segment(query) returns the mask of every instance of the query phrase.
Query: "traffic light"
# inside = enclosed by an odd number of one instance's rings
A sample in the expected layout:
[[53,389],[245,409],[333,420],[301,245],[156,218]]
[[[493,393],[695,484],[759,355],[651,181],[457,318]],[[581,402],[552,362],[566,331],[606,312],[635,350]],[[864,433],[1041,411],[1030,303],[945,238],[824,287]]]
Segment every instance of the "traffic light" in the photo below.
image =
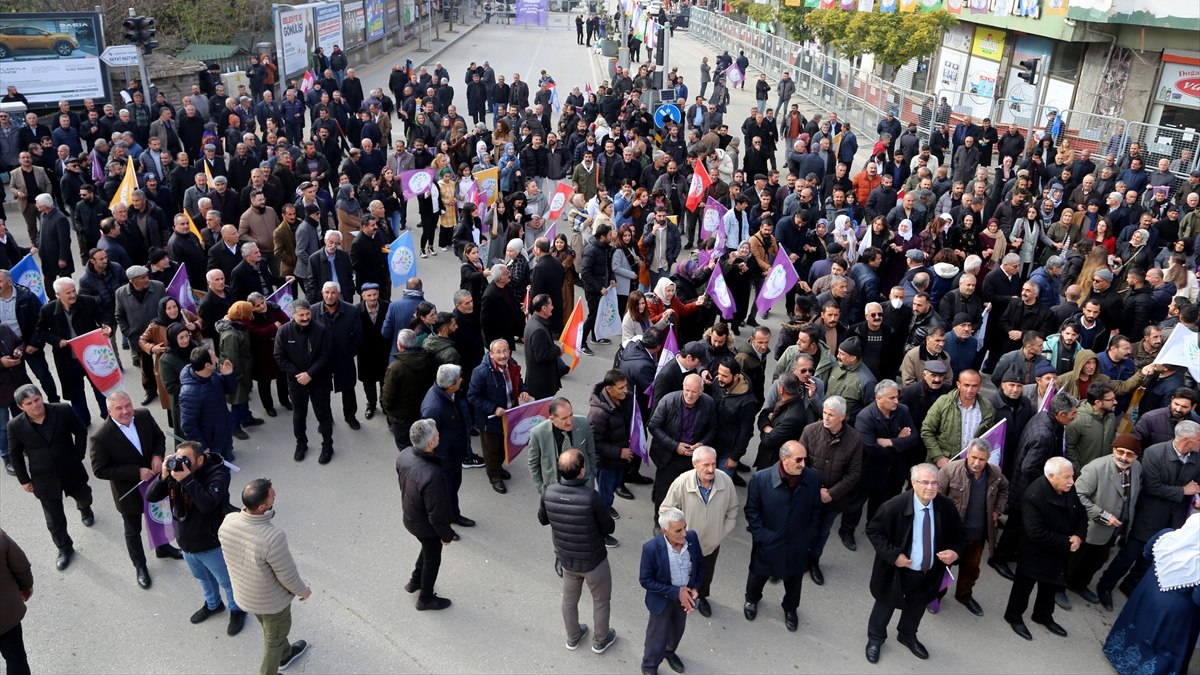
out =
[[144,53],[148,55],[155,49],[159,47],[159,43],[155,38],[157,34],[154,17],[130,16],[123,21],[124,37],[127,42],[142,46]]
[[143,18],[139,16],[130,16],[123,21],[124,35],[125,42],[137,44],[140,40],[140,34]]
[[1023,71],[1017,74],[1018,78],[1022,79],[1032,86],[1036,86],[1037,82],[1038,69],[1041,59],[1039,58],[1035,58],[1025,60],[1018,62]]

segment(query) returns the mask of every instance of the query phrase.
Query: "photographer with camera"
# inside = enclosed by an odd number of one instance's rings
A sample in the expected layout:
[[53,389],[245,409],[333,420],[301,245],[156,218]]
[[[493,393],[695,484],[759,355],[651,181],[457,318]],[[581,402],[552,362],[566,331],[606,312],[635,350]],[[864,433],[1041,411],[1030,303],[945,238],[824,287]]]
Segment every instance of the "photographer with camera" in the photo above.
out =
[[151,481],[146,497],[151,503],[168,497],[177,535],[176,540],[193,575],[201,584],[206,603],[190,617],[192,624],[199,624],[212,615],[224,610],[220,595],[223,588],[231,612],[226,634],[233,637],[241,631],[247,614],[235,603],[232,587],[217,533],[225,517],[232,509],[229,503],[230,471],[219,454],[204,450],[199,443],[188,441],[178,445],[174,454],[166,457],[159,474]]

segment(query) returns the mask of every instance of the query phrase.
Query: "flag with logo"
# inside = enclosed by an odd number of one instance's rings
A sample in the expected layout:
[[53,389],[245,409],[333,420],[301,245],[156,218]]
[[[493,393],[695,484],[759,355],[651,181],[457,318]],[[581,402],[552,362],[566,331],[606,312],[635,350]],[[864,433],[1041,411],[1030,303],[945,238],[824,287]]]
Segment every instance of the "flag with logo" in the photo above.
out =
[[44,277],[31,252],[25,256],[15,265],[11,268],[10,273],[13,282],[26,287],[44,304],[48,301]]
[[1195,380],[1200,381],[1200,345],[1197,334],[1178,324],[1164,343],[1153,363],[1187,368]]
[[192,291],[186,269],[186,263],[181,263],[173,278],[166,289],[168,295],[175,299],[181,308],[193,313],[197,312],[197,306]]
[[711,197],[708,197],[705,202],[701,224],[702,238],[706,239],[716,235],[719,245],[716,251],[723,252],[724,246],[724,230],[723,221],[728,210],[719,202]]
[[551,197],[548,209],[544,217],[549,222],[553,222],[557,221],[565,209],[569,199],[574,190],[571,185],[563,181],[559,181],[553,196]]
[[649,442],[639,406],[635,400],[632,405],[633,410],[631,424],[629,444],[630,450],[644,462],[650,463],[650,458],[648,452]]
[[785,295],[787,291],[794,287],[799,279],[794,266],[789,259],[784,248],[780,246],[777,252],[776,258],[770,270],[761,285],[759,293],[756,299],[756,308],[761,313],[766,313],[774,304],[777,300]]
[[499,167],[494,167],[473,173],[480,192],[486,199],[486,205],[490,206],[494,204],[499,194],[498,184],[499,176]]
[[291,319],[293,314],[293,310],[291,305],[295,298],[290,285],[285,283],[279,287],[276,291],[266,298],[267,302],[274,303]]
[[597,339],[602,339],[618,337],[622,334],[621,319],[618,306],[617,294],[615,287],[610,287],[607,292],[602,295],[597,306],[596,315],[593,332]]
[[120,387],[123,381],[123,376],[117,357],[108,338],[103,334],[102,329],[97,329],[68,341],[74,355],[95,387],[105,395]]
[[401,172],[400,178],[404,200],[410,200],[415,198],[420,195],[430,192],[436,180],[436,175],[433,169],[421,169]]
[[584,344],[583,337],[584,305],[580,298],[568,318],[560,337],[560,341],[562,348],[562,355],[567,361],[570,371],[574,370],[580,362],[580,350]]
[[[992,448],[989,458],[989,463],[1001,468],[1004,454],[1004,448],[1008,419],[1002,419],[986,431],[978,435],[978,437],[989,442]],[[955,459],[965,458],[967,453],[967,448],[965,448],[955,456]],[[965,439],[964,443],[969,443],[971,439]]]
[[313,89],[316,82],[316,77],[314,73],[311,69],[307,69],[304,74],[300,84],[300,90],[302,94],[307,94]]
[[388,265],[394,287],[402,287],[408,280],[417,276],[416,257],[411,230],[406,230],[389,246]]
[[733,318],[736,310],[735,302],[724,278],[719,264],[714,267],[704,295],[713,301],[724,319],[729,320]]
[[[670,361],[676,357],[679,351],[678,342],[675,333],[673,324],[670,324],[667,335],[663,341],[663,347],[656,368],[655,377]],[[645,390],[645,395],[652,405],[656,402],[654,394],[654,382],[652,381]]]
[[739,69],[735,63],[726,68],[723,72],[727,80],[730,87],[736,86],[742,83],[745,78],[745,74]]
[[705,192],[712,183],[711,179],[704,165],[703,161],[698,160],[693,163],[694,170],[688,192],[686,203],[686,209],[690,211],[695,212],[704,202],[705,196]]
[[154,548],[168,544],[175,539],[176,535],[169,499],[165,498],[157,502],[151,502],[146,498],[150,482],[144,481],[137,486],[143,501],[143,513],[149,545]]
[[125,173],[123,178],[115,193],[110,201],[109,206],[110,211],[118,204],[130,205],[132,198],[132,192],[139,188],[132,156],[128,156]]
[[502,418],[502,425],[504,433],[505,455],[506,464],[511,463],[525,448],[529,443],[531,431],[539,424],[549,419],[549,408],[552,398],[545,398],[526,403],[506,410]]

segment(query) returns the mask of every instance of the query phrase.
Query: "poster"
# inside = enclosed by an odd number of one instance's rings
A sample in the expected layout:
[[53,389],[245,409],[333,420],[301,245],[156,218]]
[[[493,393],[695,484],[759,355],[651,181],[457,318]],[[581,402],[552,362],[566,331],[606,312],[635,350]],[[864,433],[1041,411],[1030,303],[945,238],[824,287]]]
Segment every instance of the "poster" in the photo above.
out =
[[965,53],[946,49],[942,49],[941,54],[941,59],[937,74],[938,89],[957,92],[962,90],[962,85],[968,57]]
[[1155,92],[1155,100],[1159,103],[1168,105],[1195,108],[1200,108],[1200,66],[1168,62],[1164,62],[1162,76]]
[[993,61],[999,62],[1004,51],[1005,39],[1005,31],[984,26],[977,26],[971,50],[972,55]]
[[104,48],[99,13],[9,13],[5,12],[0,18],[0,79],[1,87],[13,86],[28,99],[32,107],[52,107],[64,98],[77,107],[87,97],[100,102],[109,101],[107,67],[98,59]]
[[279,7],[276,20],[276,38],[278,53],[278,62],[281,72],[281,77],[285,79],[300,75],[308,66],[311,49],[313,30],[309,9],[305,8],[287,8]]
[[341,7],[336,3],[325,3],[318,5],[314,5],[313,13],[316,26],[317,45],[324,49],[325,54],[331,54],[333,46],[343,46]]
[[355,2],[347,2],[342,7],[343,42],[342,47],[346,50],[351,50],[366,44],[366,23],[364,5],[363,1],[359,0]]
[[366,28],[367,42],[374,42],[384,37],[384,11],[383,0],[365,0]]
[[529,25],[546,26],[548,19],[548,0],[516,0],[515,7],[515,19],[514,23],[518,25]]

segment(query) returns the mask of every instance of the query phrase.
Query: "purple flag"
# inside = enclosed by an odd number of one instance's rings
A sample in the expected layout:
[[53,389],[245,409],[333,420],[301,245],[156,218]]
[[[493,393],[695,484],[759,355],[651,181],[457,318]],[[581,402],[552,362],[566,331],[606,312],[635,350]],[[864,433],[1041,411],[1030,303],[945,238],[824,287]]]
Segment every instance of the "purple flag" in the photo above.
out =
[[733,318],[736,310],[735,302],[728,288],[719,264],[713,270],[704,295],[713,301],[724,319],[729,320]]
[[[679,348],[673,325],[668,328],[668,333],[663,343],[663,348],[659,358],[656,370],[656,378],[658,372],[672,359],[678,354]],[[645,390],[646,397],[652,402],[654,401],[654,385],[652,381]]]
[[713,251],[706,249],[698,249],[697,254],[697,260],[698,266],[702,268],[707,266],[713,257]]
[[174,298],[182,309],[186,310],[193,313],[197,313],[197,307],[194,296],[191,289],[185,263],[181,263],[176,273],[167,288],[168,295]]
[[557,235],[557,222],[553,222],[548,225],[545,231],[544,235],[550,242],[552,246],[555,239]]
[[639,405],[635,401],[633,405],[633,414],[631,424],[629,447],[631,451],[645,462],[650,463],[650,459],[648,453],[648,443]]
[[94,181],[98,183],[103,182],[105,176],[103,168],[101,164],[97,153],[94,149],[91,153],[91,174]]
[[144,481],[137,486],[143,500],[144,510],[144,518],[149,544],[152,549],[162,545],[170,543],[176,535],[168,498],[157,502],[151,502],[146,499],[149,483]]
[[745,78],[745,74],[738,68],[736,64],[731,64],[723,73],[727,79],[730,87],[736,86],[743,82]]
[[549,408],[552,398],[544,398],[517,406],[506,410],[502,420],[505,437],[505,463],[509,464],[518,456],[529,443],[531,433],[534,427],[549,419]]
[[756,310],[761,313],[766,313],[778,299],[784,296],[787,291],[793,288],[799,279],[794,267],[783,248],[779,247],[774,263],[762,283],[756,302]]
[[436,181],[436,175],[433,169],[421,169],[401,172],[400,178],[404,200],[409,200],[413,199],[417,196],[429,192]]
[[267,301],[278,305],[283,312],[291,319],[293,312],[291,305],[295,298],[292,292],[290,284],[284,284],[268,297]]
[[704,212],[701,226],[703,239],[716,235],[719,230],[723,230],[723,219],[728,210],[721,204],[711,197],[708,197],[704,204]]
[[1056,388],[1051,384],[1047,389],[1045,394],[1040,402],[1038,409],[1039,412],[1048,411],[1050,407],[1050,402],[1056,392]]
[[939,613],[941,600],[954,578],[948,568],[947,568],[940,584],[938,595],[928,606],[930,612],[934,614]]
[[[1002,466],[1007,425],[1007,419],[1002,419],[988,430],[979,435],[980,438],[989,442],[992,446],[992,450],[989,458],[989,463],[998,467]],[[955,459],[966,457],[966,448],[958,454]]]

